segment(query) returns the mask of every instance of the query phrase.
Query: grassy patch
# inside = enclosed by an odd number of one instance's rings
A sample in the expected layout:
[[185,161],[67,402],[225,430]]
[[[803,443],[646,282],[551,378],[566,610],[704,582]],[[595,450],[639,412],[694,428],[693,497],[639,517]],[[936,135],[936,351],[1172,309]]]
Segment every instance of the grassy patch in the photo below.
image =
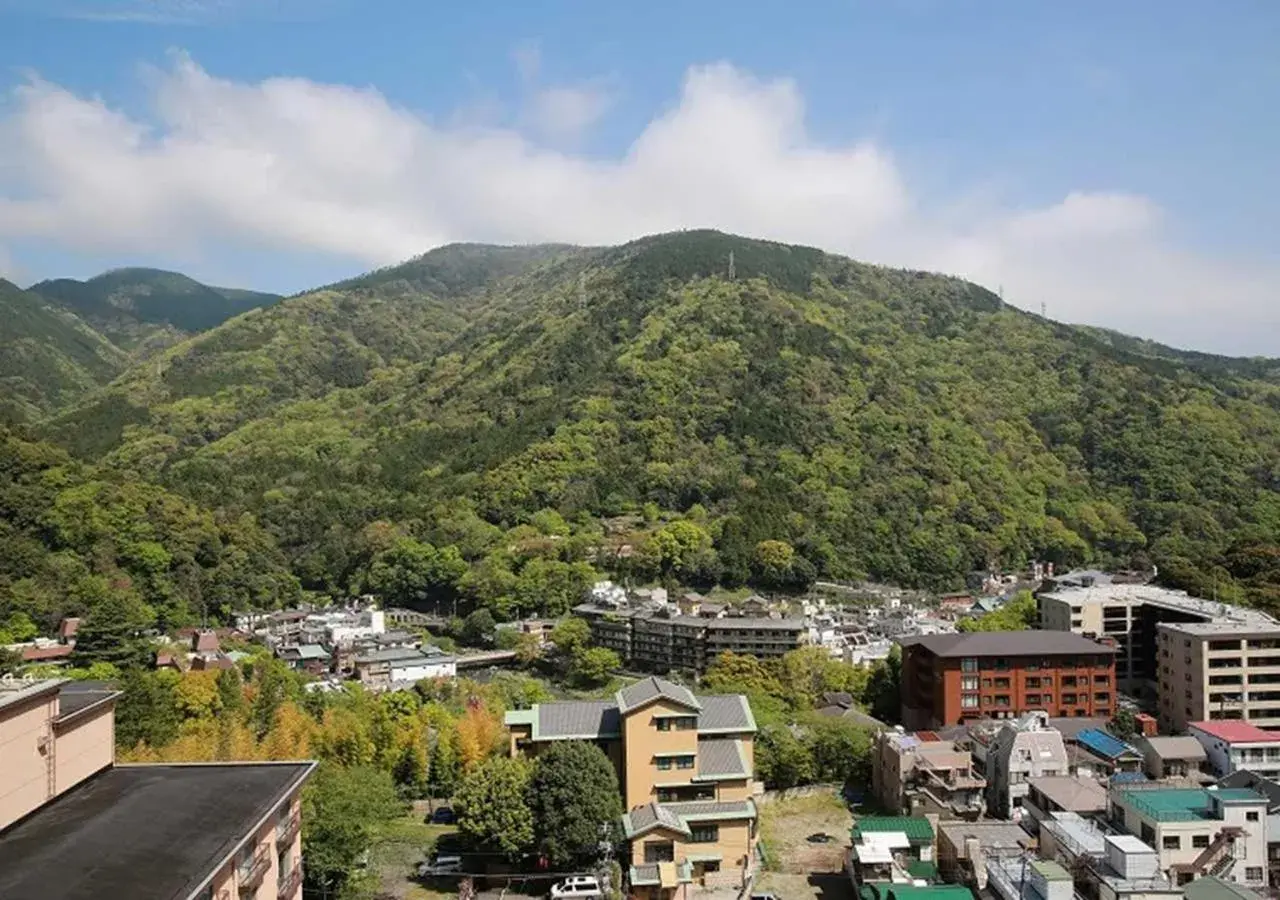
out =
[[[852,816],[839,796],[832,792],[764,804],[760,808],[760,835],[765,847],[767,869],[772,871],[787,872],[834,871],[841,865],[852,822]],[[809,844],[806,837],[816,833],[827,833],[834,840],[824,844]]]
[[436,891],[417,883],[413,878],[418,864],[430,857],[438,841],[445,836],[456,834],[456,826],[425,823],[420,813],[412,813],[388,823],[380,829],[370,849],[370,867],[376,872],[381,895],[409,900],[435,900],[455,896],[456,892]]

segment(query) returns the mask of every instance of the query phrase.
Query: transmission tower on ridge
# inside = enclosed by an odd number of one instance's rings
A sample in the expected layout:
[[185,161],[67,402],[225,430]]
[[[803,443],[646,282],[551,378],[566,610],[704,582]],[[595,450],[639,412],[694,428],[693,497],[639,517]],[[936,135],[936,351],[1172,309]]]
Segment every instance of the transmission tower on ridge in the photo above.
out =
[[728,280],[735,280],[736,274],[734,252],[731,250],[729,254],[728,267]]

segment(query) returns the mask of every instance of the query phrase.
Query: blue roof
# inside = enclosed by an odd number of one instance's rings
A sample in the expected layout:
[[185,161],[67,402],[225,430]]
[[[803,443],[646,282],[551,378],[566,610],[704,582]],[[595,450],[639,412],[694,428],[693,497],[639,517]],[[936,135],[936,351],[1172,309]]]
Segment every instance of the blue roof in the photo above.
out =
[[1077,735],[1077,742],[1095,754],[1105,759],[1113,760],[1125,754],[1137,754],[1136,750],[1115,736],[1101,729],[1092,728],[1083,730]]
[[1127,784],[1145,782],[1149,780],[1145,774],[1141,772],[1119,772],[1112,775],[1110,781],[1114,784]]

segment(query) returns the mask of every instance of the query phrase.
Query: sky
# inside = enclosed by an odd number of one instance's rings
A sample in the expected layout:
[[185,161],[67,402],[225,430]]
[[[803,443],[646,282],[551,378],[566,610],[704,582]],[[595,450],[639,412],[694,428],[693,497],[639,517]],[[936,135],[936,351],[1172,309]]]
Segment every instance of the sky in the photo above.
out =
[[1184,347],[1241,355],[1280,356],[1280,6],[1276,0],[847,0],[613,3],[535,0],[457,4],[403,0],[0,0],[0,274],[23,285],[48,277],[86,277],[121,264],[174,268],[211,283],[293,293],[457,241],[615,243],[656,232],[701,227],[816,246],[864,261],[959,274],[1000,292],[1008,302],[1058,320],[1105,326]]

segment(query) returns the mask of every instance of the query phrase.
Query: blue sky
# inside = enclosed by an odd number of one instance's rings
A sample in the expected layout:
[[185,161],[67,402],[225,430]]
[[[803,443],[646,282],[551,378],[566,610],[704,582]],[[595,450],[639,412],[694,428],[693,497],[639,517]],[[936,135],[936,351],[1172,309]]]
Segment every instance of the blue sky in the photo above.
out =
[[[1280,232],[1275,213],[1280,195],[1280,4],[1273,0],[1076,2],[897,0],[793,3],[440,3],[332,0],[0,0],[0,53],[6,97],[0,109],[0,269],[26,281],[134,262],[179,268],[210,280],[291,292],[453,240],[618,240],[659,228],[707,225],[809,243],[875,261],[954,271],[999,288],[1023,307],[1209,349],[1280,355]],[[720,173],[710,149],[732,162]]]

